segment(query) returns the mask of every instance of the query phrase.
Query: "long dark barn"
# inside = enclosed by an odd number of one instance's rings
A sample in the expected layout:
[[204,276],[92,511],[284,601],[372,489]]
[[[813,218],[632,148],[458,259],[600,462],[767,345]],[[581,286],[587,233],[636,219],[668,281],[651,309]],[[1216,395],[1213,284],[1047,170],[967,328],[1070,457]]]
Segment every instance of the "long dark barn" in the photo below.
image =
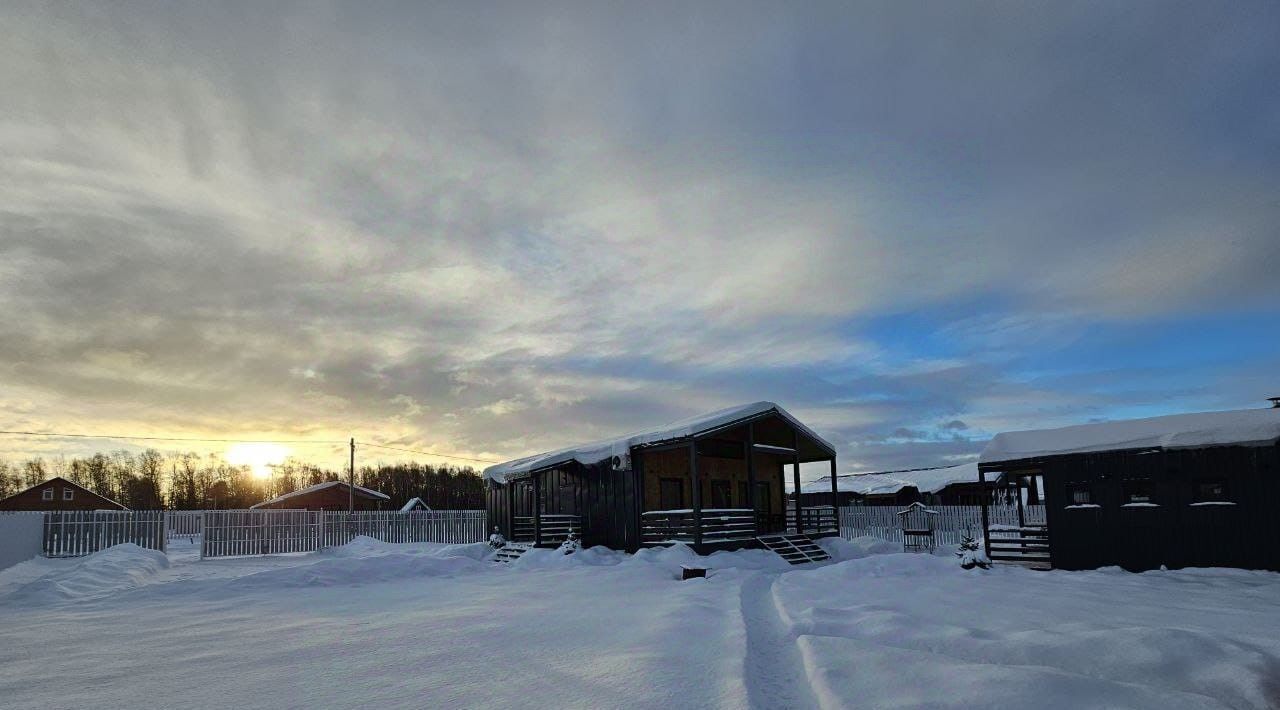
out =
[[1280,500],[1280,408],[1187,414],[1091,424],[1048,430],[1002,433],[993,438],[980,457],[979,471],[985,480],[1000,475],[1016,489],[1037,475],[1043,480],[1046,515],[1046,528],[999,529],[984,523],[989,554],[996,559],[1041,561],[1061,569],[1089,569],[1114,565],[1130,570],[1213,566],[1280,570],[1280,518],[1275,509]]
[[835,448],[773,402],[760,402],[706,414],[613,440],[558,450],[489,467],[485,471],[488,519],[507,539],[541,545],[558,544],[572,529],[585,546],[600,545],[633,552],[643,546],[684,542],[700,552],[757,545],[759,536],[792,530],[813,536],[838,534],[838,520],[833,506],[834,486],[827,504],[787,507],[785,472],[790,466],[793,486],[799,487],[799,464],[826,461],[834,474],[836,462]]

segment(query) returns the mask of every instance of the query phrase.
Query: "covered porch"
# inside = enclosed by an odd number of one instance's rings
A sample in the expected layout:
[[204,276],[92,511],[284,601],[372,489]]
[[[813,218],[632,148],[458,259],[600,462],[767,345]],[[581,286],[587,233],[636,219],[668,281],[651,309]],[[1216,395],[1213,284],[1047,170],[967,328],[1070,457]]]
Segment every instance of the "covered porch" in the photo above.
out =
[[817,537],[839,534],[834,483],[826,504],[806,505],[797,497],[788,498],[786,481],[789,474],[795,490],[800,487],[800,464],[827,462],[834,482],[837,457],[832,447],[789,417],[774,411],[697,434],[684,441],[637,447],[632,458],[641,479],[640,531],[643,546],[685,543],[702,552],[753,546],[760,535],[798,533]]

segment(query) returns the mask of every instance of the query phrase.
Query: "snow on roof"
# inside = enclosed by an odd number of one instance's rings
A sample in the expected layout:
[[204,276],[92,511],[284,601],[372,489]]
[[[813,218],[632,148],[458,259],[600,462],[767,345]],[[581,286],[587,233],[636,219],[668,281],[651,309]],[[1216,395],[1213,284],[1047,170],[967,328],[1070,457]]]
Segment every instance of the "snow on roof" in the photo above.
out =
[[[904,487],[913,486],[922,493],[936,493],[954,483],[978,483],[977,461],[955,466],[923,470],[856,474],[837,477],[837,491],[865,495],[895,494]],[[802,493],[830,493],[830,476],[825,476],[802,486]]]
[[834,452],[834,447],[775,403],[763,401],[729,408],[676,421],[658,428],[634,433],[613,439],[574,446],[490,466],[484,470],[483,477],[500,484],[528,473],[573,461],[589,465],[617,456],[626,456],[633,447],[681,439],[714,429],[740,420],[774,411],[807,436]]
[[[261,502],[250,507],[252,509],[272,504],[295,497],[336,486],[347,486],[347,482],[334,480],[317,484],[275,497],[269,500]],[[384,500],[390,500],[389,496],[378,491],[358,486],[354,486],[355,493]]]
[[984,463],[999,462],[1066,454],[1115,450],[1161,448],[1200,448],[1218,445],[1271,445],[1280,439],[1280,409],[1270,408],[1185,414],[1079,425],[1053,429],[1010,432],[997,434],[984,449],[978,461]]
[[414,510],[419,507],[430,512],[431,508],[419,497],[414,497],[405,503],[400,510],[400,512],[409,512]]

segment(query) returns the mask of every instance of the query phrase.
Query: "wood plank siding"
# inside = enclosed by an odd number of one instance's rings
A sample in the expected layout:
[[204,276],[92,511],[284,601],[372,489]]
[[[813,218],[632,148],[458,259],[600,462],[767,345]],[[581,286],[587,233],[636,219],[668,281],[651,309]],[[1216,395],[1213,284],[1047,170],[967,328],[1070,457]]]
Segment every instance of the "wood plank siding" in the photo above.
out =
[[[1113,451],[1054,456],[1036,460],[982,465],[988,476],[1003,468],[1042,473],[1053,568],[1088,569],[1116,565],[1134,571],[1167,568],[1218,566],[1280,571],[1280,516],[1275,513],[1280,497],[1280,446],[1223,446],[1194,449]],[[1198,489],[1225,485],[1225,501],[1197,501]],[[1150,501],[1131,504],[1135,494]]]

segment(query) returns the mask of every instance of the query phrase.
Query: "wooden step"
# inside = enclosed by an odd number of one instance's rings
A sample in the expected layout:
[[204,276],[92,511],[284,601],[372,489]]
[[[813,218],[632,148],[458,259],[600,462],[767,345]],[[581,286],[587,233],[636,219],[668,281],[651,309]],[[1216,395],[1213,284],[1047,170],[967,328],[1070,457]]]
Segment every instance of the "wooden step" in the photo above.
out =
[[803,534],[777,534],[756,537],[757,541],[766,548],[774,552],[791,564],[798,564],[825,561],[831,559],[811,538]]
[[518,559],[530,549],[532,545],[525,543],[509,542],[498,550],[493,559],[493,562],[508,564]]

